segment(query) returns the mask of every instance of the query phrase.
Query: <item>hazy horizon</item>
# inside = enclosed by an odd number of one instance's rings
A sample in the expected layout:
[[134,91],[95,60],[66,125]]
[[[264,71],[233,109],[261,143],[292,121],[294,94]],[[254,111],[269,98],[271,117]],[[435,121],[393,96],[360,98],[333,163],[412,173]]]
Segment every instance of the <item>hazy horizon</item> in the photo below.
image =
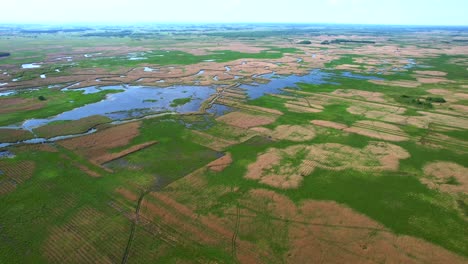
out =
[[305,0],[291,0],[287,2],[277,3],[264,0],[253,1],[241,0],[232,0],[223,2],[211,0],[187,1],[176,0],[161,2],[146,0],[105,0],[101,1],[83,0],[71,3],[67,1],[51,0],[38,1],[32,0],[9,1],[2,4],[2,9],[6,11],[0,18],[0,23],[5,24],[173,24],[203,24],[234,23],[299,24],[332,24],[418,26],[468,26],[468,16],[464,15],[468,7],[468,2],[463,0],[417,0],[411,1],[401,0],[383,1],[361,0],[326,0],[318,3]]

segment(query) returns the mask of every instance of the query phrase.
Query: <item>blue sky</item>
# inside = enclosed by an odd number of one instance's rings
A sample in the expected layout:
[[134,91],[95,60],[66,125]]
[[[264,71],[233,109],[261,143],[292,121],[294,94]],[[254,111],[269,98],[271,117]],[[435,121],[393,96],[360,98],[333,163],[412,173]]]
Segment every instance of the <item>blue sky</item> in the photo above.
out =
[[5,0],[0,5],[3,11],[0,17],[0,22],[26,23],[96,22],[104,23],[171,22],[278,22],[301,23],[339,23],[372,24],[437,25],[468,25],[468,0],[320,0],[189,0],[63,0]]

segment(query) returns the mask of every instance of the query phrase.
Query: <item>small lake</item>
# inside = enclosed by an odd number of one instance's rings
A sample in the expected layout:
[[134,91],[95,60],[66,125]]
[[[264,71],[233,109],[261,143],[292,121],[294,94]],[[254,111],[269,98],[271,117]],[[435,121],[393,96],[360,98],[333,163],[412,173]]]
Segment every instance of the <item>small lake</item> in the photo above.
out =
[[[60,114],[54,117],[46,119],[33,119],[27,120],[20,126],[24,129],[30,129],[47,124],[54,121],[67,120],[76,120],[93,115],[103,115],[115,120],[131,118],[138,118],[146,115],[164,112],[173,112],[184,113],[198,111],[202,102],[215,93],[215,89],[211,87],[201,86],[176,86],[164,88],[156,87],[130,86],[120,86],[98,87],[94,86],[87,88],[74,89],[83,91],[83,93],[94,93],[103,90],[109,90],[120,89],[122,92],[110,94],[103,100],[99,102],[86,105]],[[187,98],[189,97],[193,100],[183,105],[177,106],[171,106],[173,99]]]
[[274,73],[257,76],[256,77],[271,80],[267,83],[257,83],[240,85],[242,86],[239,87],[245,89],[250,99],[255,99],[260,97],[267,93],[278,94],[283,93],[282,88],[298,88],[297,84],[300,83],[317,84],[315,85],[326,84],[339,85],[339,83],[330,81],[332,79],[341,77],[368,80],[384,80],[378,77],[355,74],[350,72],[344,72],[340,74],[325,72],[319,69],[316,69],[305,75],[293,75],[285,76]]
[[263,84],[258,83],[241,85],[240,88],[245,89],[250,99],[254,99],[258,98],[262,96],[266,93],[271,93],[276,94],[284,92],[280,89],[288,87],[291,88],[297,88],[297,83],[327,84],[339,84],[328,81],[334,75],[330,73],[327,73],[317,69],[318,70],[313,70],[308,74],[302,76],[296,75],[292,75],[286,76],[282,75],[278,75],[275,73],[268,74],[257,76],[257,77],[270,80],[270,82]]

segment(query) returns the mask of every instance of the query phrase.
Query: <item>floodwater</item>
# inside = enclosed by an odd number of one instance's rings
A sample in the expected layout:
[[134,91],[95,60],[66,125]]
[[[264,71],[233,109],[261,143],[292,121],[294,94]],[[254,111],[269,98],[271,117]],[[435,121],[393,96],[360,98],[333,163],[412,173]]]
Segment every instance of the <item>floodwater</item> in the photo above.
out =
[[33,63],[29,64],[22,64],[22,68],[25,69],[30,69],[39,68],[42,66],[37,64],[37,63]]
[[84,95],[85,94],[92,94],[107,90],[125,90],[125,86],[117,85],[113,86],[107,86],[103,87],[95,86],[86,87],[84,88],[70,89],[70,86],[65,88],[61,89],[61,91],[82,91]]
[[233,108],[230,107],[225,105],[218,104],[214,104],[210,107],[212,108],[207,109],[207,112],[216,116],[220,116],[225,115],[225,114],[233,111]]
[[356,74],[349,72],[343,72],[342,75],[343,77],[355,79],[368,80],[384,80],[381,78],[373,76],[369,76]]
[[330,73],[323,72],[317,69],[318,70],[312,70],[309,74],[301,76],[297,75],[281,76],[274,73],[258,76],[256,76],[265,79],[270,79],[270,82],[263,84],[256,83],[252,84],[244,84],[239,87],[247,90],[246,91],[250,99],[255,99],[260,97],[267,93],[271,93],[276,94],[284,92],[280,89],[288,87],[291,88],[297,88],[297,83],[327,84],[338,84],[329,81],[330,77],[335,76]]
[[[165,114],[171,114],[193,112],[197,111],[202,103],[217,91],[214,87],[206,86],[173,86],[164,88],[158,87],[119,85],[101,87],[97,86],[75,89],[71,89],[75,84],[62,89],[63,92],[72,91],[80,91],[84,94],[91,94],[106,90],[117,90],[117,93],[109,94],[101,101],[70,110],[46,119],[30,119],[17,126],[9,126],[13,128],[32,130],[37,127],[42,126],[54,121],[67,120],[76,120],[94,115],[100,115],[109,117],[115,122],[126,122],[126,120],[136,119]],[[245,84],[238,86],[245,90],[250,99],[256,99],[268,93],[277,94],[283,93],[283,88],[298,88],[297,83],[324,84],[339,85],[332,79],[341,77],[348,78],[377,80],[381,78],[344,72],[338,74],[326,72],[316,69],[303,76],[295,75],[284,76],[273,73],[257,76],[264,79],[268,79],[269,83],[257,83]],[[72,137],[83,136],[81,135],[68,135],[49,139],[39,138],[13,143],[0,143],[0,148],[18,144],[28,144],[47,143]],[[214,104],[206,112],[219,116],[234,110],[230,107],[218,104]],[[171,106],[174,99],[191,98],[191,101],[186,104],[178,106]],[[0,92],[0,96],[14,95],[14,91]],[[84,134],[94,133],[96,130],[91,130]]]
[[5,96],[7,96],[12,95],[17,93],[14,91],[6,91],[4,92],[0,92],[0,97]]
[[132,58],[128,58],[128,60],[132,61],[145,60],[148,58],[144,57],[130,57]]
[[[14,158],[15,156],[15,154],[7,150],[2,150],[4,151],[0,151],[0,159],[5,158]],[[2,174],[1,172],[0,175]]]
[[91,134],[96,132],[98,130],[96,129],[91,129],[85,133],[69,135],[59,136],[52,138],[48,139],[44,138],[35,138],[27,140],[10,143],[0,143],[0,148],[1,148],[22,144],[33,144],[50,143],[55,142],[61,140],[73,138]]
[[[165,112],[174,112],[183,113],[197,111],[203,101],[215,92],[214,88],[203,86],[174,86],[165,88],[153,87],[131,86],[118,86],[102,87],[98,88],[94,86],[93,87],[77,89],[83,91],[83,93],[94,93],[100,90],[105,90],[118,88],[122,89],[122,92],[108,95],[105,99],[99,102],[86,105],[60,114],[54,117],[46,119],[33,119],[27,120],[20,126],[24,129],[30,130],[36,127],[44,125],[54,121],[65,120],[76,120],[93,115],[103,115],[115,120],[131,118],[138,118],[150,114]],[[189,98],[193,98],[189,103],[175,107],[171,106],[172,100],[180,98]]]
[[416,61],[413,59],[407,59],[407,64],[404,66],[402,67],[405,69],[410,69],[416,66]]
[[270,80],[270,82],[263,84],[259,83],[245,84],[239,87],[245,89],[250,99],[255,99],[260,97],[267,93],[278,94],[283,93],[282,88],[297,88],[297,83],[322,84],[329,84],[338,85],[339,83],[330,81],[335,77],[342,77],[358,79],[369,80],[383,80],[377,77],[371,76],[360,75],[349,72],[343,72],[341,76],[333,73],[324,72],[319,69],[310,71],[310,73],[302,76],[296,75],[282,76],[284,75],[278,75],[275,73],[267,74],[259,76],[254,76],[261,78]]

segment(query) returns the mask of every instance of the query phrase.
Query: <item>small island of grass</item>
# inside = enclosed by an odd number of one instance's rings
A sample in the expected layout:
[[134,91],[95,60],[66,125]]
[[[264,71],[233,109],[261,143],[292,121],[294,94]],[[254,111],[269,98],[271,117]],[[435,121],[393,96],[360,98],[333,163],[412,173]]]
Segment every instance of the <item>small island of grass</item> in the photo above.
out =
[[184,105],[190,102],[193,99],[190,97],[186,98],[182,98],[174,99],[170,105],[171,107],[175,107],[179,106]]

